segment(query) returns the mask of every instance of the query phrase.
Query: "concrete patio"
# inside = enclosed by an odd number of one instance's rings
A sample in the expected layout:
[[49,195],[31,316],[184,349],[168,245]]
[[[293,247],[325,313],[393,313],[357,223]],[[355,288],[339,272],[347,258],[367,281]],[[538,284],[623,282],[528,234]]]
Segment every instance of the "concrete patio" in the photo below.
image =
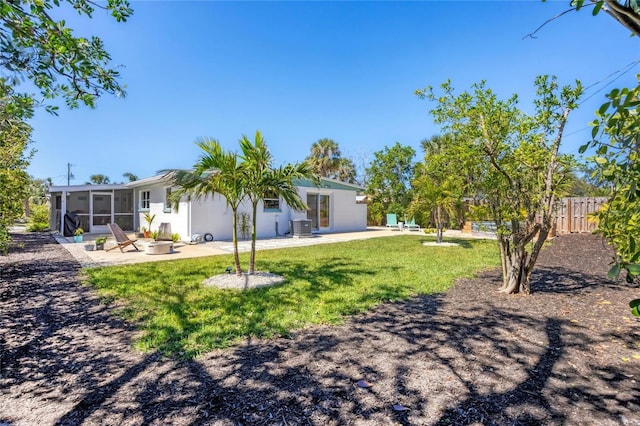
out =
[[[96,238],[105,234],[84,234],[83,242],[79,243],[73,242],[73,237],[64,237],[57,232],[54,236],[58,242],[76,258],[82,266],[87,267],[118,265],[219,255],[225,255],[233,253],[233,245],[231,241],[215,241],[192,244],[181,242],[174,243],[173,252],[168,254],[158,254],[150,255],[145,253],[145,245],[154,240],[148,239],[137,239],[136,244],[138,251],[131,245],[127,246],[122,253],[118,248],[109,251],[103,250],[86,250],[85,245],[93,245]],[[343,233],[316,234],[308,238],[301,238],[283,237],[268,239],[261,239],[256,241],[256,250],[263,250],[333,243],[346,241],[402,235],[426,235],[422,232],[408,231],[396,231],[380,227],[371,227],[364,231]],[[445,236],[449,238],[489,238],[485,235],[479,235],[463,234],[459,231],[446,231]],[[238,243],[239,252],[249,252],[251,240],[243,240]],[[110,235],[105,248],[113,247],[113,239]],[[128,235],[132,240],[136,240],[133,234]]]

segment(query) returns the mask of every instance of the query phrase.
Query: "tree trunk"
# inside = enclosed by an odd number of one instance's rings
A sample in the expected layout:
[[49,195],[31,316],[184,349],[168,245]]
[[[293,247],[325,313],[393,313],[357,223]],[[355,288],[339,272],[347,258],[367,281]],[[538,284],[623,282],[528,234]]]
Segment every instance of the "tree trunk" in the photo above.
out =
[[256,247],[257,231],[256,229],[257,225],[257,201],[254,201],[252,205],[252,220],[251,243],[250,258],[248,274],[253,276],[255,265],[255,257]]
[[232,217],[233,215],[232,221],[233,223],[232,236],[234,252],[234,256],[236,275],[241,278],[242,272],[240,263],[238,247],[237,228],[237,207],[232,209]]
[[442,243],[443,239],[442,223],[442,219],[441,206],[437,204],[436,209],[436,217],[437,237],[437,243]]
[[529,280],[530,272],[527,272],[528,254],[526,251],[526,243],[524,239],[522,239],[514,242],[508,255],[508,261],[506,267],[506,276],[504,276],[504,284],[500,291],[509,294],[521,293],[529,294],[530,292]]
[[508,258],[509,251],[509,247],[508,249],[509,242],[508,238],[503,237],[499,236],[499,243],[501,262],[502,272],[503,284],[499,291],[501,291],[507,288],[507,281],[508,283],[507,276],[508,276],[507,271],[509,268],[509,256]]

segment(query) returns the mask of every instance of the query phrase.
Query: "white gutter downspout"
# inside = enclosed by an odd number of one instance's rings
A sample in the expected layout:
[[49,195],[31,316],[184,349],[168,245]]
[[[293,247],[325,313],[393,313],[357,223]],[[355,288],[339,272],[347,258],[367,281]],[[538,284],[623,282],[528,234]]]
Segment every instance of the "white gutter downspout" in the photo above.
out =
[[66,207],[67,204],[66,200],[67,196],[67,192],[66,191],[62,191],[61,196],[61,207],[60,228],[60,233],[64,235],[64,219],[66,212],[67,208]]
[[132,189],[133,195],[132,193],[133,207],[132,205],[133,210],[132,215],[133,213],[133,231],[137,233],[138,232],[140,232],[139,207],[138,192],[135,188]]
[[191,240],[191,236],[193,235],[192,229],[191,218],[191,203],[189,200],[187,203],[187,236],[185,236]]

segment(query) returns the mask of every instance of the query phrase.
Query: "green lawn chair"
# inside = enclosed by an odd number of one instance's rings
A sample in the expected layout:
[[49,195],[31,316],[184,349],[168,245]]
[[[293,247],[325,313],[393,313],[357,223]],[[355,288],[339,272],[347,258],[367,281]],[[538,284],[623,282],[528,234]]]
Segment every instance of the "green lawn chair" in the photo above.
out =
[[400,227],[397,220],[397,215],[395,214],[387,214],[387,220],[386,227],[393,230],[400,230]]
[[406,229],[407,227],[409,231],[414,231],[412,230],[419,231],[421,230],[421,227],[415,223],[415,219],[413,218],[411,218],[404,226]]

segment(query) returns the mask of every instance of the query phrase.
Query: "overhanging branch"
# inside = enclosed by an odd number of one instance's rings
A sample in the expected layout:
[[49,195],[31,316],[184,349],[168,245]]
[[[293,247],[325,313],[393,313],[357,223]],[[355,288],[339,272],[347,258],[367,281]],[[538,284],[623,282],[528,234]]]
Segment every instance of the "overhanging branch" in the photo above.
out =
[[547,20],[537,28],[531,33],[524,36],[522,39],[528,38],[536,38],[536,33],[548,24],[553,21],[557,19],[570,12],[575,11],[578,9],[574,7],[564,11],[557,15]]
[[604,0],[606,6],[603,6],[603,10],[627,28],[637,36],[640,36],[640,14],[631,8],[623,5],[614,0]]

